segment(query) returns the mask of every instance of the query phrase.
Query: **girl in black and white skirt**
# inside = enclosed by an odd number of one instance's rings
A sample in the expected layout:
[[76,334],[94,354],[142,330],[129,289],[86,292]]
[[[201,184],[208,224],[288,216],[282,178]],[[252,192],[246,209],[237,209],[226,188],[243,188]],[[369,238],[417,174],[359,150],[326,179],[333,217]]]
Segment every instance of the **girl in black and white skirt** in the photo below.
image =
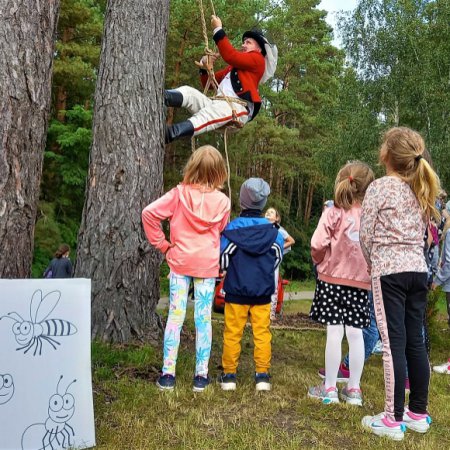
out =
[[362,329],[370,325],[370,311],[368,293],[370,286],[370,278],[368,268],[360,247],[359,232],[361,213],[361,204],[367,187],[375,178],[369,166],[357,160],[346,164],[339,172],[336,179],[334,193],[334,205],[325,208],[311,240],[311,253],[313,261],[316,266],[318,278],[310,316],[314,320],[327,326],[327,339],[325,353],[325,380],[323,384],[309,388],[308,396],[319,399],[326,404],[339,402],[339,394],[336,386],[338,369],[340,365],[342,340],[345,333],[349,344],[349,363],[350,375],[348,383],[340,393],[340,397],[349,404],[362,405],[362,393],[360,387],[360,380],[364,364],[364,343]]

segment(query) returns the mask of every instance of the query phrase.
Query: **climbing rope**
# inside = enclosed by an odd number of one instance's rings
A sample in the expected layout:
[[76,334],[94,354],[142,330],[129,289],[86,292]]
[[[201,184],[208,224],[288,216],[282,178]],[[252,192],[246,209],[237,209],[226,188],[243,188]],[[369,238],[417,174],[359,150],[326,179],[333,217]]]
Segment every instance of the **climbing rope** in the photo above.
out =
[[[218,55],[209,48],[209,43],[206,22],[204,13],[203,2],[202,0],[198,0],[202,26],[202,31],[205,44],[204,54],[205,54],[207,61],[206,65],[196,62],[196,64],[206,70],[208,74],[208,79],[205,85],[204,92],[205,96],[212,84],[216,94],[218,90],[218,84],[214,74],[213,65],[211,62],[211,57]],[[246,102],[236,97],[220,96],[215,95],[212,99],[215,100],[226,100],[232,112],[232,126],[238,128],[242,128],[243,126],[239,120],[235,109],[232,103],[236,103],[246,107]],[[213,15],[216,15],[212,0],[210,0],[210,3]]]
[[[217,95],[219,85],[215,77],[213,68],[212,57],[216,57],[217,53],[210,49],[209,46],[208,34],[202,0],[198,0],[198,5],[199,5],[203,37],[205,44],[204,54],[206,57],[206,65],[196,62],[198,66],[206,70],[208,75],[208,79],[205,85],[204,94],[206,95],[211,87],[214,89],[216,95],[211,98],[214,100],[219,100],[227,102],[232,112],[232,116],[231,125],[229,124],[224,125],[224,144],[227,167],[227,176],[228,192],[230,200],[232,195],[231,190],[230,173],[231,173],[227,146],[228,136],[228,131],[231,129],[238,129],[243,127],[243,125],[239,120],[233,104],[239,104],[246,107],[248,103],[238,98],[221,95]],[[213,2],[214,1],[210,0],[210,4],[213,16],[216,15]],[[191,142],[193,152],[195,149],[195,138],[193,136]]]

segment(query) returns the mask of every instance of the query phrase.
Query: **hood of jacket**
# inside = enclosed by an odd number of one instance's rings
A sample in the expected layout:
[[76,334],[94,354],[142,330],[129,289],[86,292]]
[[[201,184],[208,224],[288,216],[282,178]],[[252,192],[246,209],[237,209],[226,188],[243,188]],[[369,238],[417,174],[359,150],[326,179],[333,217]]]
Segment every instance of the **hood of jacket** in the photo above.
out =
[[276,226],[271,223],[262,224],[246,227],[244,228],[230,229],[224,231],[223,235],[241,249],[252,255],[261,255],[267,253],[276,240],[278,233]]
[[[230,208],[230,202],[229,198],[223,195],[220,191],[208,189],[203,186],[197,185],[185,185],[181,184],[177,186],[179,194],[180,206],[184,216],[195,231],[203,232],[215,226],[222,221],[224,217],[228,212]],[[208,201],[204,200],[208,197]]]

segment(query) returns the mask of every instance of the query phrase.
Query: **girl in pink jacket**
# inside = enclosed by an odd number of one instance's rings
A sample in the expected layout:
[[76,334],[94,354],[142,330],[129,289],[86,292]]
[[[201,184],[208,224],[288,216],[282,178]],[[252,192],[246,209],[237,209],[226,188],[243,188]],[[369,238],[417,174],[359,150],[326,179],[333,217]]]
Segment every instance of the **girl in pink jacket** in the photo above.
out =
[[318,398],[325,404],[340,402],[336,385],[341,358],[341,344],[345,332],[349,345],[349,355],[350,377],[347,386],[343,388],[340,394],[341,399],[352,405],[362,405],[362,393],[360,387],[360,380],[364,364],[364,343],[362,329],[370,325],[370,311],[368,293],[370,289],[370,278],[367,265],[359,243],[359,232],[361,213],[361,205],[366,189],[374,179],[374,174],[367,164],[357,161],[348,163],[339,171],[335,183],[333,206],[325,208],[311,240],[311,253],[313,261],[317,268],[318,276],[310,317],[317,322],[327,325],[327,339],[325,353],[325,384],[309,388],[308,397]]
[[[175,385],[175,371],[181,331],[186,312],[189,285],[193,279],[195,303],[194,316],[196,331],[196,365],[193,390],[198,392],[203,391],[210,382],[208,375],[208,365],[211,349],[212,334],[211,321],[211,310],[215,289],[215,280],[219,273],[220,234],[228,222],[230,211],[230,199],[219,191],[227,177],[225,162],[221,154],[214,147],[207,145],[199,148],[192,154],[185,168],[183,182],[146,207],[142,214],[144,230],[150,243],[164,254],[170,269],[170,282],[169,312],[164,337],[164,361],[161,375],[155,384],[162,390],[172,390]],[[170,220],[170,239],[167,240],[161,227],[161,220]]]

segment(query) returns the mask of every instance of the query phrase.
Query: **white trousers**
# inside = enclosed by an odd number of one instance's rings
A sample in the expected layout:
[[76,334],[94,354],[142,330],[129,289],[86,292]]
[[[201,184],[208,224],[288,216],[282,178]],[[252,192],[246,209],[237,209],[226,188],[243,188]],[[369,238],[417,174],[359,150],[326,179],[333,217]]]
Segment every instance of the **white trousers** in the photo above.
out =
[[[194,136],[220,128],[229,122],[233,120],[231,107],[226,100],[213,100],[197,90],[189,86],[183,86],[176,89],[183,95],[183,100],[182,107],[184,107],[193,115],[188,119],[194,125]],[[236,103],[232,103],[239,121],[244,125],[249,119],[247,110],[243,105]]]

